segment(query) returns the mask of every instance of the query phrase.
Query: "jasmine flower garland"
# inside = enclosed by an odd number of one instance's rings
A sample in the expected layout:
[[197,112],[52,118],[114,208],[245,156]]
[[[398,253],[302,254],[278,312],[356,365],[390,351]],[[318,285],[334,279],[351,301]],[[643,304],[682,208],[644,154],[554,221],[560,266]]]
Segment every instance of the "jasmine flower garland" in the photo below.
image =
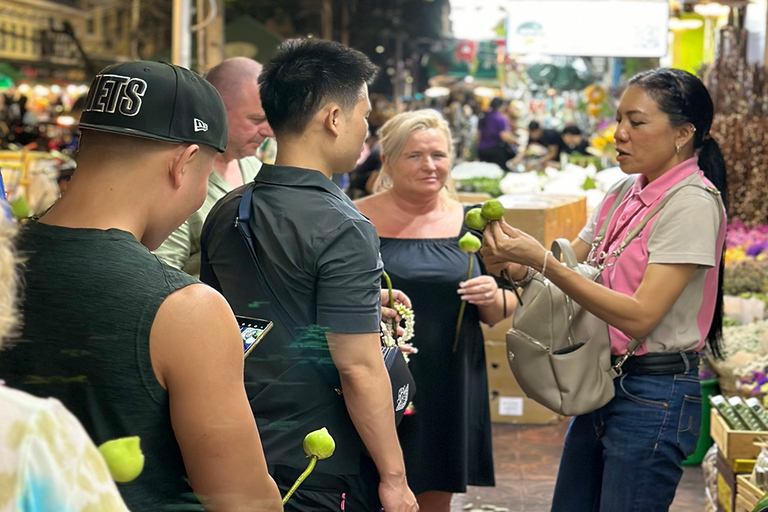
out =
[[[405,322],[404,333],[400,338],[397,338],[397,321],[393,319],[389,322],[383,322],[382,334],[384,345],[388,347],[395,346],[400,346],[412,339],[414,335],[415,316],[413,310],[402,304],[395,304],[393,296],[391,279],[384,270],[382,273],[388,288],[389,296],[389,307],[395,309]],[[407,354],[403,354],[406,361],[408,361]]]
[[[397,345],[399,346],[411,340],[414,335],[415,315],[411,309],[402,304],[395,304],[394,308],[403,319],[405,323],[404,330],[404,334],[398,338],[396,338],[396,332],[393,332],[393,328],[391,324],[385,323],[382,333],[385,346],[389,347]],[[406,353],[404,357],[408,360]]]

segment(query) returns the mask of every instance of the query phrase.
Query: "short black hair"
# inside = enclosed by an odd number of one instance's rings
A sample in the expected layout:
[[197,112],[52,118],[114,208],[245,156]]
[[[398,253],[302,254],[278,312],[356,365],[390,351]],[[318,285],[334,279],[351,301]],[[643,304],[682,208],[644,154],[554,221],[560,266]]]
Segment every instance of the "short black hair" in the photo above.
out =
[[276,56],[264,68],[258,79],[262,104],[270,126],[275,133],[303,133],[311,118],[328,102],[335,101],[347,112],[351,111],[360,99],[360,89],[365,84],[370,84],[375,77],[378,68],[362,53],[336,42],[313,38],[289,40],[280,45]]
[[494,97],[491,102],[490,105],[491,110],[496,110],[500,108],[504,103],[503,99],[499,97]]
[[532,131],[540,129],[541,127],[539,123],[535,121],[531,121],[528,126],[529,133],[531,131]]
[[561,134],[582,135],[582,131],[576,126],[574,125],[570,125],[565,127],[564,127]]

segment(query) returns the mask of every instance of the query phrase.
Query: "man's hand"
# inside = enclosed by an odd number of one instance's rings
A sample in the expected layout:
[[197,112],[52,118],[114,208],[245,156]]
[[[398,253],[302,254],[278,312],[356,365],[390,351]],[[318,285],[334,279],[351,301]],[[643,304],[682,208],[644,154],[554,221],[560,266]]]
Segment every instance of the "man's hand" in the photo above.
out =
[[[382,316],[382,321],[388,321],[394,319],[399,323],[402,318],[400,316],[395,309],[389,307],[390,301],[388,289],[382,289],[381,292]],[[392,292],[392,297],[395,304],[402,304],[409,308],[412,308],[412,304],[408,296],[399,290],[393,289]]]
[[389,479],[382,478],[379,484],[379,496],[384,512],[418,512],[419,508],[417,501],[413,493],[408,486],[404,475],[402,476]]
[[405,468],[396,429],[391,387],[388,374],[381,355],[379,338],[375,333],[357,334],[326,333],[330,352],[339,374],[349,415],[378,470],[380,477],[379,496],[386,512],[414,512],[418,510],[415,497],[408,487],[405,474]]

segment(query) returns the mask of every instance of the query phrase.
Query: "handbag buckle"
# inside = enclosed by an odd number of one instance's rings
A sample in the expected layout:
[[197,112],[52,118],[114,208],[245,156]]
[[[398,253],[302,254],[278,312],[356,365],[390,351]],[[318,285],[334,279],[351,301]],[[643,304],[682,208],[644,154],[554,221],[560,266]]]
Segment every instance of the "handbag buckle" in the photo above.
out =
[[620,356],[616,363],[611,367],[617,372],[617,377],[622,375],[623,372],[622,368],[623,364],[627,361],[631,354],[625,354],[621,356]]

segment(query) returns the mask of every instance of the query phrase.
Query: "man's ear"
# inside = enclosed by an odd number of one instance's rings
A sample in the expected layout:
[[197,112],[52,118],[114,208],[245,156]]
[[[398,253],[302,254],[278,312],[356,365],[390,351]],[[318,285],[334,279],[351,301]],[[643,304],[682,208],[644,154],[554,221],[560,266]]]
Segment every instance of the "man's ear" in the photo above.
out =
[[334,103],[330,103],[327,107],[323,109],[324,114],[323,117],[323,122],[325,129],[329,131],[333,136],[338,137],[340,133],[340,127],[342,112],[340,106]]
[[171,176],[173,187],[177,189],[181,187],[183,177],[188,172],[192,171],[194,169],[189,164],[201,153],[199,145],[195,144],[192,144],[188,146],[181,146],[178,151],[175,152],[169,169]]

